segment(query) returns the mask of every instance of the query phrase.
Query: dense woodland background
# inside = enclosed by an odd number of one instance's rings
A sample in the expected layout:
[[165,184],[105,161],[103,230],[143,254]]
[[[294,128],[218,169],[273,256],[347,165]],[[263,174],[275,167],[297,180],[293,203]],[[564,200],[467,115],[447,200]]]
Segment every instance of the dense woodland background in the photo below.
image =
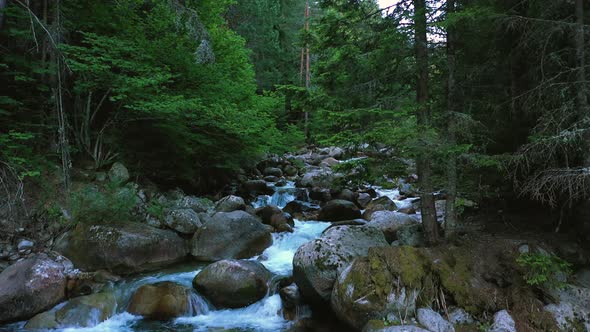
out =
[[[366,163],[370,170],[363,180],[387,186],[387,179],[406,174],[406,159],[416,160],[423,198],[424,226],[435,223],[428,211],[433,190],[444,190],[447,194],[447,235],[451,232],[467,198],[496,211],[518,200],[531,211],[551,216],[551,229],[590,234],[579,221],[590,187],[590,146],[586,68],[589,30],[583,0],[493,0],[401,1],[395,6],[382,9],[372,0],[336,0],[310,1],[310,18],[305,18],[306,5],[304,0],[166,0],[161,1],[139,0],[96,1],[86,0],[2,0],[0,14],[0,209],[17,209],[25,187],[30,185],[39,205],[50,209],[49,201],[67,202],[76,189],[72,184],[84,169],[104,170],[114,161],[123,160],[138,178],[148,178],[162,186],[180,186],[192,192],[212,193],[226,185],[239,170],[252,166],[266,154],[290,152],[307,144],[332,145],[378,151]],[[311,68],[308,76],[302,59],[309,54]],[[430,228],[430,240],[436,240],[436,227]],[[534,227],[537,218],[526,220]]]

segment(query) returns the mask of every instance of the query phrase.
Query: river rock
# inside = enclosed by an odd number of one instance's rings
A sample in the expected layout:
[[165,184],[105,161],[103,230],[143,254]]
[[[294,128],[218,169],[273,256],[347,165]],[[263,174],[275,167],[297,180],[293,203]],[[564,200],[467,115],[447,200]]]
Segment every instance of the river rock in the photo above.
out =
[[138,288],[132,296],[127,311],[132,314],[137,315],[156,320],[166,320],[182,316],[207,312],[207,308],[203,305],[193,309],[193,302],[190,297],[195,296],[190,289],[180,284],[168,281],[152,284],[144,285]]
[[165,225],[174,230],[180,233],[185,234],[194,234],[196,231],[202,224],[198,214],[193,209],[187,208],[182,209],[177,209],[169,210],[167,214],[164,219]]
[[343,189],[337,196],[338,199],[346,200],[354,203],[356,201],[355,198],[355,193],[349,189]]
[[372,214],[371,219],[366,225],[369,227],[374,227],[380,230],[384,233],[386,240],[390,243],[398,238],[397,234],[399,229],[400,229],[406,225],[410,225],[417,224],[417,222],[409,216],[405,214],[394,211],[386,211],[377,211]]
[[108,173],[109,179],[114,182],[119,183],[124,183],[128,181],[130,177],[129,172],[125,166],[121,163],[119,162],[115,162],[111,167]]
[[[549,306],[544,309],[552,313],[558,323],[562,322],[568,315],[576,317],[576,321],[570,321],[568,325],[571,325],[577,323],[590,324],[590,288],[581,287],[569,284],[564,285],[564,287],[551,289],[550,292],[551,296],[559,300],[559,305],[556,307]],[[573,326],[568,326],[568,328],[573,330]]]
[[363,218],[367,220],[372,220],[372,214],[377,211],[393,211],[397,210],[397,206],[388,196],[383,196],[373,200],[367,205],[363,214]]
[[492,326],[486,332],[516,332],[516,325],[514,320],[509,313],[505,310],[501,310],[494,315],[493,322]]
[[269,225],[270,225],[272,216],[274,215],[281,214],[283,213],[281,209],[274,205],[266,205],[268,206],[261,207],[256,209],[255,214],[260,218],[261,218],[262,223]]
[[312,200],[322,202],[326,202],[332,200],[332,196],[330,190],[331,189],[315,187],[309,190],[309,198]]
[[51,258],[46,254],[38,254],[30,258],[19,261],[5,269],[0,275],[0,323],[27,319],[56,305],[64,299],[67,285],[67,278],[73,267],[70,261],[61,256]]
[[280,168],[274,167],[268,167],[264,169],[263,174],[267,176],[272,176],[277,177],[279,178],[283,176],[283,172]]
[[385,326],[381,320],[370,320],[362,330],[364,332],[431,332],[431,331],[423,329],[419,327],[412,325]]
[[187,243],[173,231],[158,229],[145,224],[130,222],[94,225],[79,223],[76,228],[60,240],[56,245],[59,251],[74,262],[75,266],[83,270],[92,271],[103,269],[119,274],[127,274],[157,269],[180,261],[186,258],[188,251]]
[[293,232],[294,223],[294,219],[293,218],[289,213],[283,212],[282,213],[273,215],[270,221],[270,225],[274,228],[276,232]]
[[357,205],[361,207],[363,209],[365,209],[367,206],[372,200],[372,198],[370,194],[366,193],[358,193],[358,197],[357,195],[356,200]]
[[424,247],[426,244],[426,240],[422,224],[414,223],[416,222],[403,225],[397,230],[397,238],[399,242],[399,245],[404,245],[416,247]]
[[299,181],[298,186],[301,187],[309,187],[307,188],[318,187],[329,188],[334,180],[334,174],[330,169],[326,169],[314,167],[312,168],[310,167],[303,175]]
[[334,158],[330,157],[323,159],[320,164],[320,166],[330,168],[339,164],[340,162]]
[[360,218],[361,214],[357,206],[353,203],[349,201],[343,200],[332,200],[322,207],[319,212],[318,219],[324,221],[336,221],[351,220],[355,219]]
[[298,170],[295,166],[291,165],[288,165],[284,167],[284,174],[288,176],[294,176],[298,174]]
[[322,236],[301,246],[295,254],[293,261],[293,278],[303,296],[314,304],[325,305],[329,300],[334,282],[341,271],[357,257],[366,255],[370,247],[387,245],[383,233],[376,229],[359,226],[338,226],[326,230]]
[[206,261],[215,261],[225,259],[234,259],[249,258],[261,253],[272,244],[271,228],[263,224],[260,219],[243,211],[235,211],[231,212],[218,212],[196,232],[191,241],[192,246],[191,253],[197,260]]
[[20,241],[19,242],[17,246],[18,250],[19,251],[23,251],[31,249],[34,247],[34,242],[24,239]]
[[211,212],[214,210],[214,203],[207,198],[201,198],[194,196],[185,196],[175,201],[175,207],[182,209],[191,209],[198,213],[202,213]]
[[334,158],[339,159],[343,157],[345,152],[342,148],[338,147],[328,147],[326,148],[322,148],[318,150],[320,155],[327,155],[330,157]]
[[245,210],[246,206],[244,199],[238,196],[230,195],[224,197],[217,202],[215,206],[215,212],[230,212],[238,210]]
[[475,322],[471,315],[463,309],[461,308],[455,308],[449,311],[449,322],[455,325],[463,325],[474,324]]
[[115,313],[117,306],[116,297],[111,293],[99,293],[75,298],[69,301],[66,305],[55,312],[55,317],[59,327],[93,327],[113,316]]
[[453,325],[447,321],[438,313],[428,308],[420,308],[417,312],[417,319],[419,323],[427,329],[432,332],[455,332]]
[[232,308],[238,308],[247,306],[260,300],[267,294],[270,280],[272,275],[262,264],[256,261],[240,260],[222,260],[209,265],[202,270],[193,280],[193,286],[196,290],[207,298],[211,303],[217,307]]
[[[241,192],[247,195],[253,195],[251,196],[260,195],[271,195],[275,192],[271,187],[270,188],[265,180],[248,180],[242,184]],[[229,211],[224,211],[227,212]]]
[[308,204],[303,201],[297,200],[288,203],[283,209],[283,211],[293,215],[300,213],[307,212],[311,212],[319,210],[319,206],[315,205]]

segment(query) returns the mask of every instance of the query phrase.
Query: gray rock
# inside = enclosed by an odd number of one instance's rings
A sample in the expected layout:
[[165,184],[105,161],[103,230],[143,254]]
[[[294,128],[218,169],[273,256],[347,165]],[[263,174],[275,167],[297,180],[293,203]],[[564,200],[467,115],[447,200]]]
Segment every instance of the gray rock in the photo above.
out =
[[179,208],[186,208],[191,209],[198,213],[212,212],[215,207],[214,203],[210,200],[206,198],[201,198],[194,196],[185,196],[175,201],[175,206]]
[[119,162],[115,162],[111,167],[108,173],[109,179],[114,182],[119,183],[124,183],[128,181],[130,177],[129,173],[127,169],[123,164]]
[[353,203],[349,201],[343,200],[332,200],[320,209],[318,217],[319,220],[328,221],[336,221],[351,220],[355,219],[360,218],[361,214],[357,206]]
[[372,228],[365,228],[361,226],[336,226],[325,231],[320,238],[308,242],[299,248],[295,254],[293,261],[293,278],[305,298],[315,304],[324,305],[329,301],[335,280],[342,271],[348,265],[357,257],[366,255],[370,247],[387,245],[384,236],[379,230]]
[[299,182],[299,187],[307,187],[309,188],[314,187],[318,187],[329,188],[334,180],[334,176],[333,172],[329,169],[315,168],[310,167],[303,175]]
[[583,268],[585,269],[580,269],[575,275],[575,277],[577,284],[581,286],[586,288],[590,288],[590,268]]
[[284,167],[284,171],[285,175],[289,176],[293,176],[297,175],[298,171],[297,168],[291,165],[288,165]]
[[188,249],[186,241],[179,237],[174,231],[158,229],[141,223],[125,222],[99,225],[78,224],[75,229],[59,240],[56,246],[57,250],[74,262],[75,266],[86,271],[106,270],[121,274],[127,274],[157,269],[167,265],[175,263],[185,259],[188,253]]
[[396,205],[388,196],[383,196],[373,200],[367,205],[365,210],[363,214],[363,218],[367,220],[371,220],[374,212],[381,211],[394,211],[398,209]]
[[590,288],[580,287],[568,284],[562,288],[550,290],[551,295],[555,298],[559,300],[560,306],[553,309],[561,309],[560,315],[564,315],[569,312],[570,308],[575,317],[578,318],[581,323],[590,323]]
[[409,223],[401,226],[397,231],[397,237],[400,245],[404,245],[416,247],[425,247],[426,242],[423,229],[422,224],[416,223]]
[[487,330],[487,332],[516,332],[515,321],[506,310],[498,311],[494,316],[493,323],[490,329]]
[[449,313],[449,322],[455,325],[463,325],[474,324],[475,322],[471,315],[463,309],[461,308],[453,308]]
[[222,260],[209,265],[193,278],[193,286],[198,292],[206,297],[211,303],[217,307],[230,308],[238,308],[247,306],[261,300],[267,293],[269,289],[269,284],[272,274],[260,263],[256,261],[242,260]]
[[426,308],[420,308],[417,312],[417,318],[419,323],[427,329],[432,332],[455,332],[453,325],[447,321],[438,313],[430,309]]
[[576,321],[576,318],[573,309],[570,304],[566,303],[561,303],[559,304],[550,304],[544,307],[544,310],[552,314],[556,322],[558,327],[563,330],[573,330],[570,324]]
[[213,215],[211,219],[205,222],[194,235],[191,241],[191,253],[197,260],[206,261],[216,261],[224,259],[236,259],[249,258],[261,253],[272,244],[271,227],[263,224],[260,219],[243,211],[235,211],[231,212],[219,212]]
[[220,212],[230,212],[238,210],[245,210],[246,206],[243,198],[232,195],[224,197],[217,202],[215,206],[215,211]]
[[0,273],[0,323],[27,319],[54,306],[63,300],[65,296],[68,275],[72,268],[71,262],[61,256],[51,258],[45,254],[38,254],[31,258],[22,260],[10,266]]
[[385,237],[388,242],[392,242],[398,238],[397,234],[399,230],[403,227],[407,225],[412,225],[417,223],[413,218],[406,214],[401,213],[394,211],[389,211],[386,210],[382,211],[377,211],[372,214],[371,219],[367,224],[367,227],[374,227],[380,230],[384,233]]
[[364,332],[431,332],[429,331],[413,325],[409,325],[387,326],[383,326],[382,321],[371,321],[365,325],[365,327],[361,330]]
[[283,173],[281,169],[276,167],[268,167],[264,169],[263,174],[267,176],[274,176],[279,178],[283,176]]
[[34,246],[34,242],[24,239],[20,241],[19,242],[17,246],[17,247],[19,251],[23,251],[28,249],[32,249]]
[[357,204],[362,208],[364,209],[370,203],[372,199],[371,195],[367,193],[359,193],[357,198],[356,199]]
[[169,210],[164,220],[164,224],[170,228],[180,233],[185,234],[194,234],[197,230],[202,224],[197,212],[189,208],[185,208],[183,209],[177,209]]

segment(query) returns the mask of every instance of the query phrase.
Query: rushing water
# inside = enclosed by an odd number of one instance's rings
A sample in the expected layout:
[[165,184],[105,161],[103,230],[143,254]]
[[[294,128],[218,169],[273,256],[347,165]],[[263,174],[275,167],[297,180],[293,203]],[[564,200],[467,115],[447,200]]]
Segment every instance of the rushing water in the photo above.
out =
[[[165,281],[173,281],[191,288],[193,278],[201,271],[205,264],[193,263],[139,276],[119,283],[113,286],[119,309],[116,315],[92,328],[64,328],[59,331],[84,332],[129,331],[223,331],[227,329],[234,331],[279,331],[286,330],[291,323],[283,318],[281,300],[276,290],[272,290],[269,295],[260,301],[244,308],[236,309],[215,310],[214,308],[203,314],[178,318],[172,321],[160,322],[144,320],[137,316],[132,315],[124,311],[132,294],[142,285]],[[294,233],[273,233],[273,245],[265,250],[263,254],[251,259],[257,259],[277,276],[287,276],[292,274],[292,259],[297,249],[304,243],[317,237],[328,227],[329,223],[313,221],[304,222],[295,220]],[[13,331],[23,330],[24,323],[19,323],[0,329],[0,331]],[[192,300],[199,301],[201,297],[197,296]]]

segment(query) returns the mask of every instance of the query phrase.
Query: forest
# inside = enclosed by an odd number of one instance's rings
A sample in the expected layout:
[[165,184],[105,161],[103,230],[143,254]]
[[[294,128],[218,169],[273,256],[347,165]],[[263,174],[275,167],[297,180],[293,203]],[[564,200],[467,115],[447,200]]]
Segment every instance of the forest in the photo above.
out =
[[590,62],[590,2],[577,0],[0,0],[0,332],[41,330],[70,331],[288,331],[441,332],[590,331],[590,105],[586,63]]

